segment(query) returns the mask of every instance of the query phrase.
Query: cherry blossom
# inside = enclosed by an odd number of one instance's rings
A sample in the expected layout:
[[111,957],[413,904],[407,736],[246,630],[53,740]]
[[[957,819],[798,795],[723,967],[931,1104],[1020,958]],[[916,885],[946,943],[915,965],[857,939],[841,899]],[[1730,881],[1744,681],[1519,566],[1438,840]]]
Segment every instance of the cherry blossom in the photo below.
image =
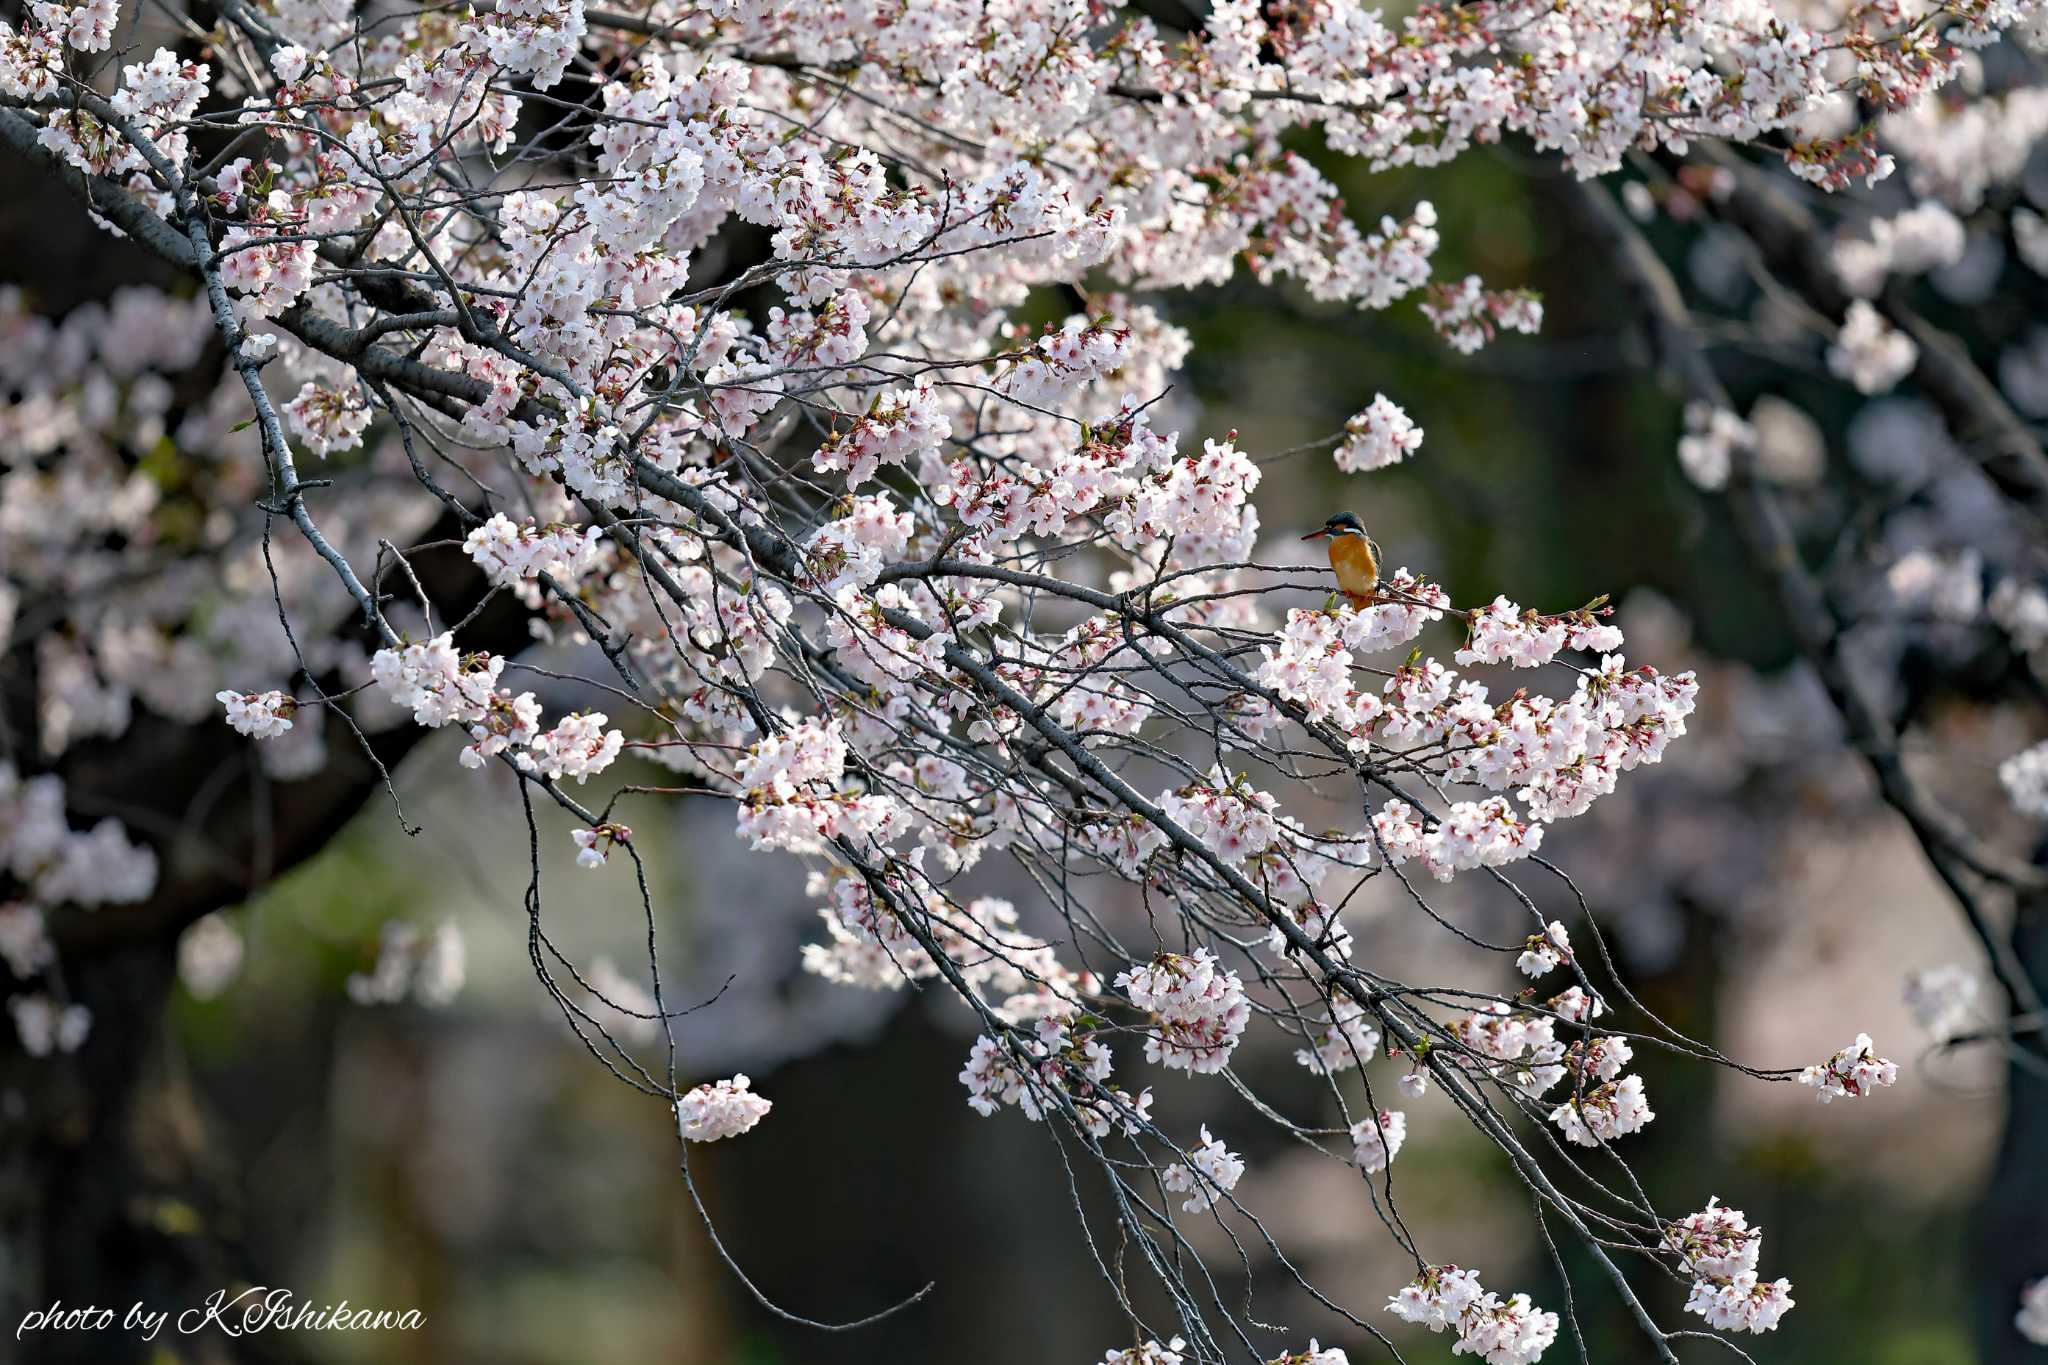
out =
[[1455,285],[1438,284],[1431,287],[1431,299],[1420,309],[1455,350],[1469,354],[1482,348],[1501,330],[1533,334],[1541,330],[1542,305],[1528,290],[1503,293],[1484,288],[1478,276],[1469,276]]
[[1761,1332],[1775,1329],[1783,1315],[1794,1306],[1789,1280],[1761,1281],[1757,1272],[1762,1242],[1762,1230],[1751,1227],[1742,1211],[1720,1206],[1718,1199],[1710,1199],[1706,1208],[1667,1226],[1664,1246],[1677,1257],[1681,1269],[1694,1279],[1685,1309],[1704,1317],[1715,1330]]
[[1349,420],[1345,429],[1345,439],[1335,448],[1334,459],[1337,467],[1346,472],[1368,471],[1393,465],[1420,448],[1425,434],[1404,411],[1381,394],[1376,394],[1372,404]]
[[1245,1161],[1231,1152],[1204,1127],[1201,1131],[1200,1144],[1186,1152],[1186,1160],[1169,1165],[1161,1173],[1161,1183],[1169,1191],[1190,1196],[1181,1206],[1186,1213],[1203,1213],[1213,1207],[1222,1195],[1234,1189],[1245,1170]]
[[1431,1332],[1455,1331],[1454,1354],[1472,1353],[1491,1365],[1531,1365],[1555,1342],[1560,1320],[1556,1314],[1535,1309],[1527,1295],[1517,1293],[1505,1301],[1482,1287],[1477,1272],[1449,1265],[1430,1267],[1389,1302],[1388,1310],[1403,1320],[1428,1327]]
[[322,456],[359,447],[372,418],[368,404],[353,393],[327,389],[309,381],[283,408],[292,429],[303,439],[310,453]]
[[77,1004],[61,1004],[46,993],[9,995],[7,1005],[23,1052],[32,1057],[46,1057],[56,1053],[75,1052],[83,1045],[91,1029],[91,1014],[84,1006]]
[[1774,1330],[1782,1317],[1795,1303],[1790,1297],[1790,1282],[1784,1279],[1764,1283],[1754,1272],[1746,1272],[1724,1282],[1698,1280],[1693,1286],[1686,1305],[1687,1311],[1700,1314],[1716,1330],[1760,1332]]
[[1824,1105],[1839,1097],[1860,1098],[1896,1083],[1898,1072],[1897,1064],[1876,1055],[1869,1035],[1859,1033],[1851,1044],[1835,1054],[1828,1062],[1804,1067],[1799,1076],[1800,1084],[1815,1087],[1817,1100]]
[[1907,553],[1886,570],[1885,581],[1892,594],[1905,608],[1925,611],[1941,619],[1967,624],[1979,618],[1984,607],[1982,558],[1974,551],[1966,550],[1944,556],[1922,548]]
[[1200,1074],[1223,1069],[1250,1019],[1250,1008],[1237,973],[1220,968],[1215,954],[1204,947],[1190,956],[1162,952],[1147,966],[1122,972],[1115,983],[1128,994],[1133,1006],[1153,1016],[1145,1047],[1146,1060]]
[[1135,1347],[1119,1350],[1113,1349],[1105,1354],[1099,1365],[1183,1365],[1185,1343],[1180,1337],[1173,1337],[1164,1345],[1155,1340],[1148,1340]]
[[1373,816],[1373,826],[1389,863],[1397,866],[1416,858],[1440,881],[1450,881],[1457,871],[1502,866],[1534,854],[1541,845],[1543,826],[1520,818],[1512,804],[1494,797],[1484,802],[1455,802],[1440,822],[1426,826],[1413,808],[1400,800],[1391,801]]
[[1317,1340],[1312,1338],[1306,1350],[1284,1354],[1273,1358],[1266,1365],[1350,1365],[1347,1353],[1339,1348],[1321,1348]]
[[1872,305],[1861,299],[1852,303],[1828,356],[1829,369],[1864,394],[1878,394],[1890,390],[1911,370],[1918,358],[1918,347],[1910,338],[1895,330]]
[[1982,985],[1977,975],[1965,966],[1950,964],[1912,973],[1906,980],[1902,997],[1918,1023],[1936,1043],[1947,1043],[1981,1027],[1977,1004]]
[[[565,584],[575,584],[598,560],[599,531],[597,527],[536,526],[530,519],[522,526],[499,512],[469,533],[463,544],[464,551],[483,569],[492,582],[500,586],[518,588],[545,574]],[[526,599],[537,608],[538,595]]]
[[1517,960],[1517,970],[1530,977],[1539,977],[1556,968],[1571,957],[1570,938],[1561,922],[1551,921],[1543,933],[1530,936]]
[[2024,814],[2038,818],[2048,818],[2048,742],[2043,742],[2010,757],[1999,764],[1998,777],[2014,807]]
[[432,1009],[449,1005],[466,980],[467,949],[459,926],[445,919],[428,931],[407,920],[387,920],[381,930],[378,954],[370,971],[351,975],[345,984],[349,998],[358,1004],[396,1004],[408,999]]
[[4,959],[14,977],[25,980],[38,974],[54,957],[54,948],[47,936],[45,915],[41,908],[33,905],[15,903],[0,906],[0,959]]
[[1338,993],[1329,998],[1328,1021],[1310,1032],[1312,1048],[1296,1049],[1296,1063],[1312,1070],[1334,1074],[1355,1067],[1363,1067],[1373,1056],[1381,1041],[1381,1033],[1374,1025],[1369,1011],[1348,994]]
[[239,733],[260,739],[274,738],[290,731],[293,727],[291,716],[296,708],[296,700],[275,689],[261,693],[244,694],[226,690],[217,693],[215,699],[225,706],[228,723]]
[[240,973],[244,958],[244,944],[241,934],[220,914],[212,914],[195,921],[180,937],[178,945],[178,975],[186,990],[196,999],[209,1000],[221,995]]
[[578,850],[577,862],[580,867],[597,868],[605,865],[611,852],[617,847],[631,841],[631,829],[615,822],[606,822],[593,829],[575,829],[571,833]]
[[515,758],[521,768],[551,780],[574,778],[579,784],[604,771],[620,754],[624,740],[622,732],[604,728],[609,717],[599,711],[564,716],[552,729],[537,734]]
[[2023,1289],[2020,1296],[2020,1306],[2014,1318],[2014,1326],[2026,1340],[2038,1345],[2048,1345],[2048,1278],[2032,1280]]
[[1689,479],[1702,490],[1714,491],[1726,486],[1738,455],[1754,450],[1757,444],[1757,434],[1753,426],[1734,412],[1695,401],[1687,406],[1685,412],[1685,433],[1678,442],[1677,451],[1680,464]]
[[1868,225],[1868,239],[1845,238],[1834,246],[1834,267],[1850,292],[1869,298],[1880,291],[1888,274],[1916,275],[1957,263],[1963,257],[1968,240],[1964,224],[1942,203],[1929,199],[1894,217],[1873,219]]
[[1353,1147],[1353,1162],[1364,1172],[1369,1174],[1385,1169],[1399,1153],[1406,1139],[1406,1116],[1401,1110],[1382,1110],[1350,1126],[1350,1136]]
[[686,1093],[675,1104],[682,1137],[690,1141],[709,1142],[744,1134],[757,1125],[772,1108],[772,1102],[752,1092],[749,1078],[742,1073],[730,1078],[699,1085]]
[[1631,1075],[1598,1086],[1567,1099],[1551,1112],[1550,1119],[1558,1125],[1567,1141],[1584,1146],[1596,1146],[1638,1131],[1655,1117],[1648,1106],[1640,1076]]
[[431,727],[482,720],[488,713],[505,660],[489,654],[460,655],[453,645],[452,633],[444,633],[427,642],[379,650],[371,662],[371,677],[393,704],[413,710],[415,724]]
[[1015,1106],[1030,1120],[1041,1121],[1063,1109],[1071,1109],[1084,1131],[1098,1138],[1119,1130],[1127,1135],[1138,1132],[1148,1120],[1152,1097],[1148,1089],[1133,1097],[1109,1080],[1115,1061],[1109,1049],[1085,1030],[1077,1034],[1055,1019],[1042,1018],[1028,1038],[1003,1041],[985,1034],[978,1038],[959,1079],[969,1092],[969,1105],[982,1115],[993,1115],[1000,1106]]

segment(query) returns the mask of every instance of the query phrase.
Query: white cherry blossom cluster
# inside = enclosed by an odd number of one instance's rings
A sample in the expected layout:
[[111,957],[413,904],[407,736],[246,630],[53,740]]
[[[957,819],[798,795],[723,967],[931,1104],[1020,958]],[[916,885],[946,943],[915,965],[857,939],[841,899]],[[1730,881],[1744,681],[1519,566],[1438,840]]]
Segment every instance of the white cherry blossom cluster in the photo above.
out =
[[1830,370],[1866,396],[1889,391],[1912,370],[1919,357],[1918,345],[1908,336],[1894,328],[1878,310],[1865,299],[1852,302],[1827,357]]
[[2022,1289],[2019,1308],[2014,1317],[2014,1326],[2026,1340],[2038,1345],[2048,1345],[2048,1277],[2030,1281]]
[[[1486,691],[1468,682],[1460,684],[1454,700],[1448,696],[1417,726],[1425,735],[1454,734],[1475,746],[1452,756],[1452,771],[1461,778],[1489,788],[1514,788],[1535,819],[1549,822],[1582,814],[1597,798],[1614,791],[1621,775],[1641,765],[1658,763],[1671,740],[1683,735],[1698,692],[1692,675],[1666,676],[1648,668],[1628,670],[1621,656],[1607,655],[1598,670],[1581,671],[1573,696],[1562,702],[1523,692],[1488,713]],[[1435,691],[1442,694],[1446,679],[1437,681]]]
[[454,645],[452,633],[444,633],[426,642],[379,650],[371,659],[370,676],[392,704],[412,709],[415,723],[429,728],[484,721],[489,711],[506,660],[490,653],[461,654]]
[[830,435],[811,456],[813,467],[820,473],[843,472],[848,488],[857,488],[868,482],[883,466],[904,466],[915,457],[935,455],[953,429],[946,409],[928,384],[877,394],[867,407]]
[[78,1050],[93,1026],[91,1011],[62,992],[60,980],[49,975],[58,958],[49,933],[49,914],[65,906],[86,910],[144,902],[156,888],[159,865],[152,849],[133,841],[119,821],[107,816],[85,833],[72,829],[66,817],[64,784],[57,775],[43,774],[23,779],[12,760],[0,760],[0,878],[12,884],[6,900],[0,902],[0,961],[6,964],[8,985],[19,983],[6,1002],[22,1050],[34,1058]]
[[1717,1199],[1710,1199],[1706,1208],[1666,1226],[1664,1243],[1693,1281],[1685,1310],[1701,1315],[1714,1330],[1759,1333],[1775,1329],[1785,1313],[1795,1306],[1789,1280],[1761,1281],[1757,1271],[1762,1241],[1762,1229],[1751,1227],[1742,1211],[1720,1206]]
[[1518,956],[1516,964],[1518,970],[1531,978],[1540,977],[1571,959],[1572,954],[1568,932],[1560,921],[1550,921],[1543,933],[1529,936],[1522,953]]
[[2002,761],[1997,771],[1998,777],[2014,807],[2022,813],[2037,818],[2048,819],[2048,741],[2035,745]]
[[[462,549],[484,571],[488,579],[498,586],[520,589],[544,574],[564,585],[576,585],[599,561],[600,528],[558,525],[538,526],[529,518],[523,525],[498,512],[467,535]],[[530,602],[538,607],[537,595]]]
[[531,693],[512,694],[509,689],[498,689],[485,701],[482,715],[475,718],[468,728],[473,742],[461,751],[457,760],[465,767],[480,768],[487,759],[509,752],[517,751],[534,742],[540,734],[541,708],[539,700]]
[[1469,276],[1455,285],[1441,284],[1431,286],[1430,299],[1420,309],[1453,349],[1469,355],[1491,342],[1500,330],[1534,335],[1541,330],[1543,311],[1540,301],[1528,291],[1503,292],[1486,289],[1478,276]]
[[846,587],[864,587],[873,583],[887,564],[902,558],[915,531],[915,518],[908,512],[898,511],[888,494],[851,498],[840,516],[822,525],[806,544],[805,552],[812,577],[826,592],[835,593]]
[[1076,317],[1068,319],[1061,328],[1040,338],[1032,347],[1018,355],[998,384],[1005,393],[1020,403],[1035,407],[1055,406],[1070,390],[1102,378],[1122,367],[1130,339],[1129,329],[1103,325]]
[[1134,1347],[1108,1350],[1099,1365],[1183,1365],[1186,1343],[1182,1338],[1174,1337],[1164,1344],[1149,1339]]
[[737,817],[737,832],[756,848],[778,848],[798,852],[824,852],[828,841],[856,837],[886,842],[903,826],[902,808],[890,797],[842,789],[848,751],[837,724],[821,726],[807,719],[787,732],[758,741],[740,762],[735,775],[744,795]]
[[242,936],[226,917],[217,912],[198,919],[180,935],[178,946],[178,973],[181,984],[196,1000],[211,1000],[222,994],[240,974],[245,959],[245,946]]
[[1896,1083],[1898,1072],[1896,1064],[1877,1055],[1870,1036],[1859,1033],[1852,1043],[1835,1054],[1829,1061],[1804,1068],[1799,1075],[1799,1083],[1815,1088],[1818,1102],[1826,1104],[1837,1098],[1862,1098]]
[[1184,1161],[1168,1165],[1160,1174],[1162,1186],[1170,1192],[1190,1196],[1181,1204],[1184,1212],[1201,1214],[1214,1207],[1222,1196],[1235,1188],[1246,1169],[1244,1161],[1211,1135],[1204,1125],[1199,1144],[1186,1152]]
[[1349,1135],[1353,1146],[1352,1159],[1362,1172],[1369,1174],[1384,1170],[1399,1153],[1406,1140],[1407,1124],[1405,1113],[1398,1110],[1382,1110],[1351,1125]]
[[1278,801],[1270,794],[1253,789],[1243,778],[1233,778],[1217,768],[1203,781],[1161,795],[1160,806],[1170,818],[1228,863],[1240,866],[1273,848],[1281,838],[1283,817],[1276,816]]
[[2035,585],[2012,578],[2004,578],[1999,581],[1985,602],[1986,615],[2010,637],[2017,649],[2031,656],[2038,654],[2048,645],[2048,594]]
[[631,843],[631,828],[616,822],[604,822],[593,828],[572,830],[572,838],[578,850],[577,863],[582,868],[597,868],[605,866],[610,855],[616,848]]
[[62,1003],[48,994],[36,992],[9,995],[7,1005],[22,1051],[33,1059],[77,1051],[89,1037],[92,1021],[91,1012],[78,1003]]
[[1924,547],[1916,547],[1897,559],[1886,571],[1885,584],[1894,598],[1906,609],[1925,612],[1937,619],[1966,625],[1978,619],[1986,607],[1983,586],[1984,568],[1981,555],[1969,549],[1943,554]]
[[223,704],[229,725],[239,733],[258,739],[276,738],[293,729],[291,717],[297,707],[296,700],[281,691],[273,689],[262,693],[243,694],[226,689],[216,694],[216,700]]
[[1450,881],[1457,872],[1486,867],[1501,867],[1533,855],[1541,846],[1544,826],[1521,818],[1508,800],[1496,797],[1477,802],[1455,802],[1441,819],[1432,822],[1403,800],[1390,800],[1372,815],[1372,828],[1389,866],[1418,861],[1439,881]]
[[1272,1359],[1266,1365],[1349,1365],[1348,1355],[1341,1347],[1321,1348],[1317,1340],[1313,1337],[1305,1350],[1285,1353]]
[[683,1095],[676,1103],[677,1118],[682,1136],[689,1141],[710,1142],[744,1134],[756,1126],[772,1109],[772,1102],[752,1092],[750,1079],[743,1073],[730,1078],[698,1085]]
[[1527,1295],[1518,1293],[1505,1300],[1482,1286],[1477,1272],[1452,1265],[1427,1267],[1419,1277],[1390,1300],[1387,1310],[1404,1321],[1425,1326],[1434,1333],[1455,1332],[1454,1354],[1473,1354],[1490,1365],[1532,1365],[1555,1341],[1559,1324],[1558,1314],[1536,1309]]
[[150,846],[136,842],[118,820],[106,816],[84,832],[73,829],[66,817],[64,785],[60,778],[47,774],[23,778],[10,760],[0,760],[0,864],[32,906],[70,905],[88,908],[132,904],[146,899],[156,887],[159,861]]
[[54,959],[54,948],[47,935],[45,914],[41,907],[18,902],[0,906],[0,960],[4,960],[15,979],[25,980],[33,977]]
[[1866,238],[1845,238],[1836,242],[1833,252],[1834,269],[1850,293],[1867,298],[1879,293],[1890,275],[1915,275],[1957,264],[1967,249],[1967,233],[1962,221],[1941,202],[1928,200],[1899,215],[1871,220]]
[[1717,491],[1727,484],[1737,458],[1756,449],[1758,438],[1755,428],[1731,410],[1696,401],[1687,405],[1684,413],[1685,431],[1678,442],[1677,451],[1680,464],[1688,479],[1702,490]]
[[1604,1083],[1568,1098],[1551,1112],[1551,1121],[1559,1127],[1567,1141],[1583,1146],[1599,1146],[1640,1130],[1655,1117],[1648,1105],[1641,1077],[1631,1075]]
[[1115,1060],[1109,1049],[1088,1031],[1072,1031],[1054,1018],[1040,1019],[1029,1037],[1001,1040],[986,1034],[978,1037],[959,1079],[969,1092],[969,1105],[986,1117],[1004,1106],[1015,1106],[1028,1120],[1041,1121],[1060,1112],[1070,1113],[1085,1132],[1098,1139],[1117,1131],[1132,1136],[1148,1123],[1153,1093],[1148,1089],[1133,1096],[1110,1080]]
[[321,457],[360,447],[371,422],[372,414],[368,403],[352,390],[335,390],[308,381],[284,407],[283,411],[293,431],[301,437],[310,453]]
[[961,903],[933,890],[922,875],[926,850],[920,847],[895,863],[891,872],[873,882],[858,875],[813,875],[809,890],[828,901],[819,911],[829,942],[803,946],[803,969],[833,982],[886,991],[942,974],[941,962],[924,946],[930,942],[966,986],[987,993],[989,1012],[1012,1022],[1042,1019],[1065,1020],[1076,1014],[1081,998],[1097,993],[1094,976],[1066,968],[1051,945],[1019,930],[1015,906],[999,897],[980,897]]
[[625,741],[622,731],[607,728],[608,717],[602,712],[578,712],[562,716],[551,729],[540,729],[541,707],[532,693],[514,694],[495,685],[507,661],[489,652],[461,653],[454,648],[452,633],[444,633],[426,642],[379,650],[371,661],[371,678],[393,704],[412,709],[415,723],[432,728],[453,724],[468,726],[473,742],[460,752],[463,766],[479,767],[491,757],[507,753],[521,770],[553,782],[572,777],[580,783],[603,772],[621,754]]
[[1201,948],[1191,955],[1160,953],[1150,964],[1121,972],[1114,983],[1127,994],[1132,1006],[1152,1016],[1145,1047],[1146,1060],[1172,1068],[1203,1074],[1224,1069],[1250,1019],[1250,1005],[1238,973],[1222,967],[1212,950]]
[[1370,471],[1394,465],[1420,448],[1425,434],[1400,407],[1381,394],[1376,394],[1372,403],[1346,423],[1344,440],[1335,448],[1333,457],[1338,468],[1346,472]]
[[622,731],[605,728],[609,717],[601,712],[581,712],[563,716],[553,728],[536,734],[514,757],[520,769],[554,782],[573,777],[580,785],[606,770],[622,751],[624,740]]
[[1459,664],[1505,664],[1519,668],[1534,668],[1551,661],[1560,650],[1567,648],[1605,654],[1621,647],[1622,634],[1611,625],[1595,619],[1590,612],[1548,617],[1521,607],[1500,595],[1485,608],[1471,615],[1466,645],[1453,656]]
[[1381,696],[1360,688],[1354,674],[1356,656],[1412,642],[1430,622],[1441,619],[1449,604],[1440,587],[1420,581],[1403,568],[1385,581],[1385,596],[1395,599],[1357,611],[1347,606],[1325,611],[1290,610],[1275,643],[1260,645],[1263,662],[1255,677],[1283,700],[1299,703],[1310,720],[1330,723],[1348,736],[1349,746],[1361,752],[1370,745],[1372,728],[1385,707]]
[[1349,993],[1337,992],[1329,997],[1327,1019],[1310,1027],[1309,1037],[1312,1047],[1295,1050],[1296,1063],[1313,1071],[1335,1075],[1353,1067],[1362,1068],[1373,1057],[1381,1041],[1381,1031],[1373,1025],[1371,1013]]
[[[1624,1038],[1597,1035],[1565,1043],[1556,1036],[1556,1022],[1583,1023],[1606,1012],[1600,1001],[1576,985],[1536,1007],[1517,1007],[1501,1001],[1454,1021],[1449,1034],[1463,1055],[1435,1048],[1429,1053],[1447,1065],[1492,1079],[1533,1100],[1570,1078],[1573,1092],[1548,1115],[1575,1144],[1588,1146],[1635,1131],[1651,1119],[1639,1078],[1620,1075],[1633,1058],[1633,1049]],[[1409,1091],[1420,1095],[1420,1084]]]

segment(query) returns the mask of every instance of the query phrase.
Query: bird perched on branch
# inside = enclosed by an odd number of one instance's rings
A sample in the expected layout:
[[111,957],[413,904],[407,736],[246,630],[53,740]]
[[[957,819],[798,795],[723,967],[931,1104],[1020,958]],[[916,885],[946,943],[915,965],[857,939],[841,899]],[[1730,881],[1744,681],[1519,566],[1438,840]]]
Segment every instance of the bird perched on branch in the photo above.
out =
[[1347,511],[1332,515],[1321,528],[1303,537],[1303,541],[1326,539],[1329,560],[1337,578],[1340,589],[1355,608],[1362,610],[1375,602],[1379,571],[1379,551],[1356,515]]

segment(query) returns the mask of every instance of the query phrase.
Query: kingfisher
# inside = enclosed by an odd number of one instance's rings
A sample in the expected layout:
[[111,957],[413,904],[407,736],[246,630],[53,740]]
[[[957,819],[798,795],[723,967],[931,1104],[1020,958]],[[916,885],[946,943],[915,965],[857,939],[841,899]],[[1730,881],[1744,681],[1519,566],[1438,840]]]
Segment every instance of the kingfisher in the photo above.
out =
[[1303,541],[1327,539],[1329,560],[1341,590],[1354,607],[1361,610],[1373,604],[1379,576],[1379,550],[1355,514],[1347,511],[1333,514],[1321,528],[1303,537]]

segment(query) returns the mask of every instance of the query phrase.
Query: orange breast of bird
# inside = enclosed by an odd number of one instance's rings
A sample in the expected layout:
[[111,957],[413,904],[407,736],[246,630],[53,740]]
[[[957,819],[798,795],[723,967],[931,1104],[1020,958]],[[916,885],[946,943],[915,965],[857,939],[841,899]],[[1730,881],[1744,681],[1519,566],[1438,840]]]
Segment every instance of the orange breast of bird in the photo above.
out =
[[1370,542],[1365,536],[1345,535],[1331,538],[1328,544],[1328,556],[1340,587],[1355,604],[1371,597],[1377,583],[1378,565]]

